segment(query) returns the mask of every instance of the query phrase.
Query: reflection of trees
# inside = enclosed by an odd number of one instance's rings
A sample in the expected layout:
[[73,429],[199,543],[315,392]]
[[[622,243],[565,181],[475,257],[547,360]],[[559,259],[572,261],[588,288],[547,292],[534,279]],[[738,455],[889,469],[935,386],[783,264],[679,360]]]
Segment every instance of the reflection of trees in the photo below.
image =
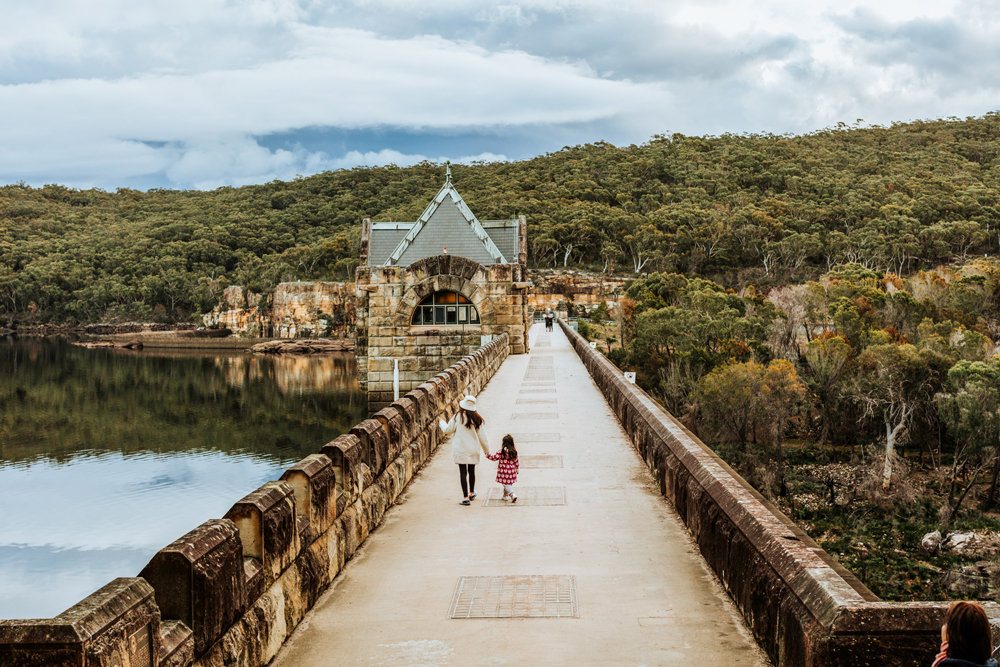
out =
[[248,452],[288,461],[304,457],[366,417],[366,400],[357,387],[355,362],[351,354],[319,358],[258,358],[247,355],[159,355],[154,352],[121,355],[112,350],[84,350],[59,341],[35,339],[0,344],[0,461],[18,461],[47,456],[59,460],[89,451],[164,452],[209,449],[230,452]]

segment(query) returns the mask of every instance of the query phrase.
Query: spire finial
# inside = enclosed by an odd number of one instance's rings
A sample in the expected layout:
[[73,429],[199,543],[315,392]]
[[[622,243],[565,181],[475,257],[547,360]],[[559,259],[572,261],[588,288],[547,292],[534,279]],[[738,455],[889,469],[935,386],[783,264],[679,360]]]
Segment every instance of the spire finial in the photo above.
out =
[[451,181],[451,171],[450,160],[446,160],[446,183],[450,183]]

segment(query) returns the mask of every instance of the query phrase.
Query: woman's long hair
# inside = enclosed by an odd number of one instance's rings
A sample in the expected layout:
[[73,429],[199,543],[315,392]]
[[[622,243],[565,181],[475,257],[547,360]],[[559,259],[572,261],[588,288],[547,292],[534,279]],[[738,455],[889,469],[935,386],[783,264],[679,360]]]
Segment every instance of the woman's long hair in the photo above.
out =
[[991,657],[992,647],[991,627],[985,611],[979,604],[961,601],[953,604],[946,613],[945,621],[948,645],[947,654],[949,658],[965,660],[977,664],[984,664]]
[[483,418],[477,411],[464,409],[461,409],[462,421],[464,425],[469,426],[476,430],[480,428],[484,422]]

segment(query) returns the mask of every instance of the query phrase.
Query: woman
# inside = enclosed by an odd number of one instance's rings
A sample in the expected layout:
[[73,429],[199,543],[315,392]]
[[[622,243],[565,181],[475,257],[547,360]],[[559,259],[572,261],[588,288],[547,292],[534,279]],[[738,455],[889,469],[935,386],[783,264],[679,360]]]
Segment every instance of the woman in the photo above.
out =
[[456,434],[452,444],[454,461],[458,464],[463,495],[462,505],[469,505],[476,496],[475,487],[475,465],[480,461],[480,450],[489,456],[488,439],[485,429],[483,417],[476,412],[476,397],[466,395],[459,404],[460,410],[446,423],[439,419],[440,427],[445,435]]
[[989,620],[984,610],[979,604],[964,601],[954,603],[947,611],[944,624],[941,631],[942,639],[941,651],[936,658],[933,667],[997,667],[997,662],[991,657],[992,649],[992,634]]

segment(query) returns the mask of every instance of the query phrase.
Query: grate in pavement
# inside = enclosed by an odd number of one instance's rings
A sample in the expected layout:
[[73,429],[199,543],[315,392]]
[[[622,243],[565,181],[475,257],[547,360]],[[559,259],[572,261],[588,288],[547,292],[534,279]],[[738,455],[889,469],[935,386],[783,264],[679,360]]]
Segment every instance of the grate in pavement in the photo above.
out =
[[561,438],[559,433],[539,433],[513,433],[511,434],[515,441],[515,443],[526,442],[559,442]]
[[563,463],[562,456],[554,455],[519,455],[520,468],[529,468],[548,469],[563,468]]
[[551,342],[547,341],[542,341],[544,342],[536,342],[535,347],[538,348],[547,347],[551,347]]
[[575,618],[579,616],[575,575],[509,575],[496,576],[459,577],[449,612],[449,618],[456,619],[491,618]]
[[521,394],[547,394],[556,393],[556,388],[528,388],[526,389],[522,389],[518,392]]
[[556,382],[534,382],[522,381],[522,387],[552,387],[556,386]]
[[519,398],[516,400],[516,404],[555,404],[559,401],[553,397],[551,398]]
[[555,380],[553,369],[538,369],[540,370],[529,369],[523,379],[526,381],[551,381]]
[[491,487],[488,492],[483,502],[483,507],[524,506],[562,506],[567,504],[565,487],[523,487],[515,486],[514,491],[518,498],[516,503],[502,500],[503,492],[503,487]]
[[512,420],[524,420],[547,419],[558,419],[558,413],[513,413],[511,417]]

